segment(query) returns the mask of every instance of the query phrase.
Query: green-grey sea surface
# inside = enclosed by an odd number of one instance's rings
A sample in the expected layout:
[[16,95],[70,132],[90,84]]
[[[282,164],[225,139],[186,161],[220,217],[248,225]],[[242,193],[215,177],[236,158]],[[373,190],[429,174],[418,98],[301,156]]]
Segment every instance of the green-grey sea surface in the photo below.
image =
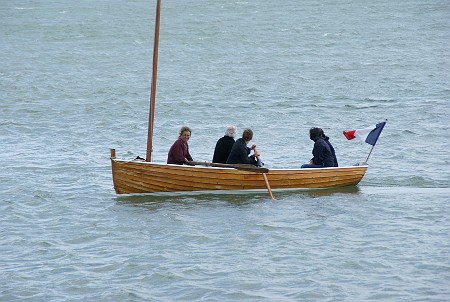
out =
[[156,0],[119,1],[1,0],[0,11],[0,301],[448,301],[450,297],[450,171],[449,167],[450,97],[450,2],[441,0],[320,1],[316,0],[244,1],[162,0],[153,161],[163,163],[181,125],[193,128],[189,147],[194,160],[211,161],[214,145],[228,124],[235,124],[240,131],[249,126],[267,168],[295,168],[310,160],[312,145],[308,133],[310,126],[322,127],[334,146],[341,166],[366,161],[371,145],[345,138],[341,131],[372,126],[387,119],[387,124],[370,156],[368,173],[357,187],[314,191],[273,192],[277,201],[272,201],[266,192],[247,194],[212,194],[156,196],[117,196],[113,189],[108,149],[115,148],[119,158],[145,157]]

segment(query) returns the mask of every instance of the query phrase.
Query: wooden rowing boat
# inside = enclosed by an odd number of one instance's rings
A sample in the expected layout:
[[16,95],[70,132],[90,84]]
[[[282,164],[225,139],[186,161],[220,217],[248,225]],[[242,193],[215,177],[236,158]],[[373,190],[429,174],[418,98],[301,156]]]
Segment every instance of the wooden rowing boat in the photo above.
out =
[[[114,187],[117,194],[132,194],[174,192],[210,191],[225,191],[234,190],[239,191],[266,190],[266,185],[261,173],[233,168],[204,166],[174,165],[159,163],[154,163],[141,160],[125,160],[116,158],[114,150],[112,150],[111,158],[112,166]],[[272,190],[307,189],[328,188],[357,185],[363,177],[367,169],[368,165],[358,166],[316,169],[272,169],[266,174]]]
[[155,26],[155,34],[153,56],[153,66],[148,129],[147,152],[145,160],[128,160],[116,158],[115,149],[111,149],[112,176],[115,190],[117,194],[137,194],[179,192],[188,192],[251,191],[268,189],[271,197],[273,198],[271,190],[311,189],[340,187],[357,185],[363,177],[367,169],[367,164],[357,166],[315,169],[273,169],[269,170],[264,168],[250,167],[243,165],[233,165],[193,162],[189,165],[173,165],[162,163],[153,163],[151,159],[156,89],[157,64],[158,60],[159,27],[161,0],[157,0]]

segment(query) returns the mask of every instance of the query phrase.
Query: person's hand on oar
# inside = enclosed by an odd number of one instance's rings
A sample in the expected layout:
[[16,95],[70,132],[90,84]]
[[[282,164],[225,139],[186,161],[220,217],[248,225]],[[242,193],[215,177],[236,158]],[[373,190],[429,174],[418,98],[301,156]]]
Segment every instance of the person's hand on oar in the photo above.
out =
[[261,167],[263,166],[263,164],[261,160],[260,159],[261,154],[260,153],[256,148],[256,145],[252,145],[253,153],[254,151],[255,160],[257,161],[256,166]]

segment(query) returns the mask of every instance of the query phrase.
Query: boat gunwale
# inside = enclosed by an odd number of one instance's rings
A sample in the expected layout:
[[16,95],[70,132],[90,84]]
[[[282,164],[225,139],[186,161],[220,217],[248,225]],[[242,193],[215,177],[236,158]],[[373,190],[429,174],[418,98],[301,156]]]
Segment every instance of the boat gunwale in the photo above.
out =
[[[114,158],[110,158],[113,161],[124,163],[132,163],[137,164],[152,165],[164,167],[164,166],[183,169],[198,169],[219,170],[223,170],[228,171],[232,170],[249,173],[259,173],[257,172],[251,172],[239,170],[231,167],[215,167],[211,166],[191,165],[182,165],[153,162],[149,162],[138,160],[130,160]],[[346,169],[357,169],[362,168],[367,169],[369,164],[359,164],[361,165],[347,166],[332,167],[314,168],[269,168],[269,173],[273,172],[294,171],[324,171]]]

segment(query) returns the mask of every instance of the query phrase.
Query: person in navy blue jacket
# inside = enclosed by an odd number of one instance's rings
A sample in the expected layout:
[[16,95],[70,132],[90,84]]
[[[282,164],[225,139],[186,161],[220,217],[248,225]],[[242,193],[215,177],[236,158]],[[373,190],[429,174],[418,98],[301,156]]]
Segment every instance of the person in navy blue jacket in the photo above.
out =
[[329,137],[326,136],[321,128],[314,127],[310,129],[310,139],[314,141],[314,145],[312,153],[314,157],[310,160],[310,164],[305,164],[300,167],[302,168],[315,168],[334,167],[338,167],[338,164],[334,149],[329,141]]
[[[262,166],[260,159],[260,152],[256,149],[256,145],[252,145],[251,149],[246,145],[251,141],[253,137],[253,133],[251,129],[245,129],[242,135],[242,138],[237,139],[233,146],[226,162],[228,164],[252,164],[256,166]],[[250,150],[254,150],[254,154],[250,156]]]

